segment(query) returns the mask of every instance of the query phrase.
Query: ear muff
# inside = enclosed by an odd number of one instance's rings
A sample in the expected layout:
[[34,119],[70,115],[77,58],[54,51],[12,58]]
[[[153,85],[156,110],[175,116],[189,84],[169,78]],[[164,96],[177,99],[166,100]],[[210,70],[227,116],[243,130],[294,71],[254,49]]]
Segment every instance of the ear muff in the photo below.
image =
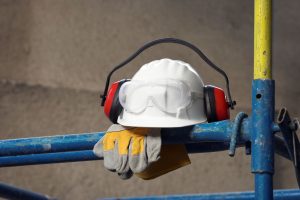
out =
[[229,106],[227,100],[226,102],[226,97],[224,91],[220,88],[213,86],[209,85],[204,87],[204,94],[205,108],[207,116],[208,122],[212,122],[224,120],[229,119]]
[[112,122],[115,124],[117,123],[118,116],[119,116],[123,109],[119,101],[119,91],[123,83],[124,83],[130,80],[128,79],[124,79],[113,83],[108,92],[108,93],[104,106],[104,112],[105,114],[110,120]]

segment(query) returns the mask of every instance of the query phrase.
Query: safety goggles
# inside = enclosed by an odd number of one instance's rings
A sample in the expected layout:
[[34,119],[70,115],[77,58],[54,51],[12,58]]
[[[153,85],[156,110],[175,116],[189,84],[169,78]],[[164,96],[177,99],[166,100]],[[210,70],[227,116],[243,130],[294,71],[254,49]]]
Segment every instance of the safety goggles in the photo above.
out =
[[170,79],[163,79],[165,80],[143,81],[129,81],[124,83],[121,87],[119,91],[119,99],[120,103],[124,109],[128,112],[133,113],[140,113],[144,111],[148,107],[155,106],[160,110],[167,113],[177,113],[179,108],[185,108],[189,106],[193,100],[199,98],[203,98],[203,93],[195,92],[190,90],[190,87],[186,84],[184,82]]

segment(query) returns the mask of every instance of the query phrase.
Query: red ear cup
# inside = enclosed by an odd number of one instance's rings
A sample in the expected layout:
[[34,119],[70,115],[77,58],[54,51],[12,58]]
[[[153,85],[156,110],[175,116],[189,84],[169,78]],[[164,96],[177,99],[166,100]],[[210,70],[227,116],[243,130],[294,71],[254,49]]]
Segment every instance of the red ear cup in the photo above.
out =
[[217,121],[225,120],[230,118],[229,107],[227,100],[226,102],[226,97],[224,91],[221,89],[217,87],[215,87],[214,90],[215,102],[215,106],[217,118]]
[[204,86],[204,94],[205,108],[207,116],[208,122],[212,122],[224,120],[229,119],[229,108],[224,91],[220,88],[213,86]]
[[124,79],[113,83],[108,92],[104,106],[104,112],[107,117],[115,124],[117,123],[118,116],[119,116],[123,109],[119,101],[119,91],[123,83],[124,83],[130,80],[127,79]]

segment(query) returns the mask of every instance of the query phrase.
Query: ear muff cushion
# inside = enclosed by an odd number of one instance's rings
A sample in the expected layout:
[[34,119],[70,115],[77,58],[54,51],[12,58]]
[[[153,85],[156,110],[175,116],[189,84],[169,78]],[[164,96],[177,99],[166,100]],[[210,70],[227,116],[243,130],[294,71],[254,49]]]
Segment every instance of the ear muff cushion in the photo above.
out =
[[207,121],[210,122],[216,121],[217,116],[216,115],[215,102],[214,91],[214,87],[210,86],[205,86],[204,89],[204,95],[205,109],[207,117]]
[[215,87],[214,90],[215,104],[216,120],[218,121],[225,120],[230,118],[229,111],[228,103],[227,103],[225,94],[223,90],[219,88]]
[[108,92],[108,93],[104,106],[104,112],[107,117],[114,123],[118,123],[117,122],[118,117],[122,111],[122,107],[119,101],[119,91],[122,84],[129,80],[126,80],[125,79],[114,83],[113,83]]

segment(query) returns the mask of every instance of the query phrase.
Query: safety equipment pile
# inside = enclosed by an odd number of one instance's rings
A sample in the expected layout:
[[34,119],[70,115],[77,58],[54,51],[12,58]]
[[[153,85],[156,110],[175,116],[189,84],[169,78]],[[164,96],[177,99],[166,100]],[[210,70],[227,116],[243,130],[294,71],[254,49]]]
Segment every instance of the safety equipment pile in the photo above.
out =
[[[134,174],[143,179],[151,179],[191,163],[184,144],[172,145],[162,145],[161,139],[160,128],[169,128],[189,126],[201,123],[224,120],[229,118],[229,107],[234,105],[234,101],[227,102],[224,91],[220,88],[213,86],[205,86],[200,76],[189,64],[182,61],[165,58],[153,61],[142,66],[132,79],[124,79],[112,84],[111,88],[102,95],[104,106],[104,111],[107,117],[115,124],[110,127],[105,135],[94,147],[94,152],[96,155],[104,158],[104,166],[111,171],[117,172],[120,177],[124,179],[128,179]],[[106,88],[107,89],[111,74],[118,68],[115,68],[108,76]],[[226,74],[227,86],[229,86]]]

